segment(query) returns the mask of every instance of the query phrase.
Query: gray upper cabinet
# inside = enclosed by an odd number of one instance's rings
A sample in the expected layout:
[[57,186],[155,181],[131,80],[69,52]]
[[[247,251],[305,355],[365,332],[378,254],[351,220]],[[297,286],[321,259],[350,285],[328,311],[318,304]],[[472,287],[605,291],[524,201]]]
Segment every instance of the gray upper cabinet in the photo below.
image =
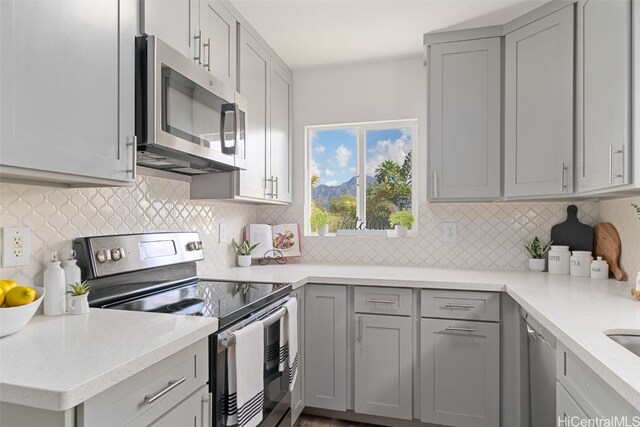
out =
[[237,23],[235,17],[217,0],[200,0],[200,25],[202,33],[202,65],[215,76],[233,88],[236,88],[236,70],[237,60],[236,56],[237,48]]
[[421,323],[421,421],[430,423],[456,426],[491,427],[500,426],[500,328],[498,323],[459,321],[424,318]]
[[604,189],[630,183],[630,159],[631,29],[631,0],[584,0],[578,2],[577,39],[576,101],[577,123],[576,129],[577,151],[577,181],[578,191],[588,191]]
[[243,197],[261,199],[266,198],[267,188],[267,165],[266,152],[270,137],[269,126],[269,104],[271,87],[269,83],[270,73],[270,55],[246,29],[241,27],[239,31],[239,91],[248,101],[246,144],[247,170],[238,172],[238,195]]
[[272,199],[284,202],[292,202],[292,170],[290,162],[291,156],[291,133],[292,125],[291,121],[292,87],[292,73],[272,60],[270,82],[271,87],[270,112],[270,137],[267,152],[270,161],[268,163],[269,173],[267,174],[269,183],[271,187],[270,193]]
[[11,177],[46,182],[57,182],[75,185],[121,185],[132,181],[134,172],[134,39],[136,31],[136,3],[129,1],[108,0],[96,3],[76,0],[61,2],[41,2],[8,0],[0,2],[0,38],[2,42],[0,53],[0,170],[3,178]]
[[198,1],[186,0],[142,0],[140,4],[142,13],[141,26],[141,32],[147,34],[156,36],[184,55],[196,61],[200,60],[199,55],[202,46],[200,40],[200,17]]
[[430,200],[472,199],[498,199],[501,195],[501,37],[492,38],[435,44],[430,46],[429,61],[429,195]]
[[312,285],[305,285],[305,342],[304,346],[305,370],[305,395],[306,405],[310,407],[342,411],[347,410],[347,290],[346,286]]
[[574,55],[574,6],[570,5],[520,28],[506,35],[505,44],[505,197],[532,196],[551,196],[573,193],[573,163],[574,123],[573,119]]
[[413,320],[409,317],[357,314],[356,319],[357,326],[355,348],[355,411],[359,413],[403,419],[412,420],[412,367],[413,363],[412,328]]

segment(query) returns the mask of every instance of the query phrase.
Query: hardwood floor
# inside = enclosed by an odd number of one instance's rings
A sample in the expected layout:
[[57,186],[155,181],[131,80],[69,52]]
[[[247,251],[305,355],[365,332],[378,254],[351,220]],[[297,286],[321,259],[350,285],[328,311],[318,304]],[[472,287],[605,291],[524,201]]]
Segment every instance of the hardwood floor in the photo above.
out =
[[314,416],[303,414],[299,418],[295,425],[295,427],[377,427],[371,424],[358,423],[347,421]]

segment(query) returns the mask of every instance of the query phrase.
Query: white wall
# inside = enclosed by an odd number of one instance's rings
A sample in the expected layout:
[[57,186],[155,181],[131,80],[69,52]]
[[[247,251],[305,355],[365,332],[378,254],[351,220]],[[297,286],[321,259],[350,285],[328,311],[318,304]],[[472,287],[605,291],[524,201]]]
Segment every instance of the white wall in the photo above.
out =
[[[293,91],[293,126],[294,204],[301,206],[304,202],[304,155],[304,126],[404,119],[419,119],[417,151],[421,161],[417,165],[420,173],[419,182],[426,182],[426,161],[423,162],[426,143],[426,70],[420,57],[407,58],[300,70],[294,72]],[[420,200],[426,200],[426,194],[420,194]]]

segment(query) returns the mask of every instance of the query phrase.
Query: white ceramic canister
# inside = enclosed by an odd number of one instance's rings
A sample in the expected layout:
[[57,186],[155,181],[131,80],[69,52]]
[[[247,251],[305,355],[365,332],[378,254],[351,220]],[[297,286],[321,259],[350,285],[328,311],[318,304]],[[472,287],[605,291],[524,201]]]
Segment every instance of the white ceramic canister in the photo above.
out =
[[570,272],[570,262],[571,254],[568,246],[556,245],[552,245],[550,251],[548,255],[548,269],[549,273],[554,274],[563,274],[568,275]]
[[591,273],[591,265],[593,258],[590,251],[573,251],[570,261],[571,261],[570,273],[572,276],[585,277],[590,277]]
[[609,268],[608,263],[599,256],[596,260],[592,261],[591,266],[591,279],[609,279]]

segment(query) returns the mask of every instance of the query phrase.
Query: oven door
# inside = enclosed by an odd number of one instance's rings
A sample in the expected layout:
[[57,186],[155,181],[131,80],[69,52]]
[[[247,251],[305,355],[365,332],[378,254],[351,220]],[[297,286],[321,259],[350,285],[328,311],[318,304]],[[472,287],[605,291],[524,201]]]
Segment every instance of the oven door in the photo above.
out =
[[147,120],[144,137],[139,143],[157,150],[165,150],[183,155],[191,156],[229,168],[237,168],[235,159],[238,134],[238,117],[235,101],[235,91],[217,79],[205,70],[154,36],[148,36],[146,40],[146,98],[142,101],[147,103],[145,118]]
[[[265,328],[264,347],[264,397],[263,420],[260,424],[261,427],[275,427],[279,425],[290,409],[291,400],[287,375],[279,370],[280,320]],[[219,333],[210,337],[210,346],[211,364],[216,366],[210,366],[210,391],[215,399],[215,418],[211,424],[215,427],[227,426],[227,403],[225,397],[227,393],[227,377],[228,373],[227,360],[228,349],[218,346],[218,337]]]

